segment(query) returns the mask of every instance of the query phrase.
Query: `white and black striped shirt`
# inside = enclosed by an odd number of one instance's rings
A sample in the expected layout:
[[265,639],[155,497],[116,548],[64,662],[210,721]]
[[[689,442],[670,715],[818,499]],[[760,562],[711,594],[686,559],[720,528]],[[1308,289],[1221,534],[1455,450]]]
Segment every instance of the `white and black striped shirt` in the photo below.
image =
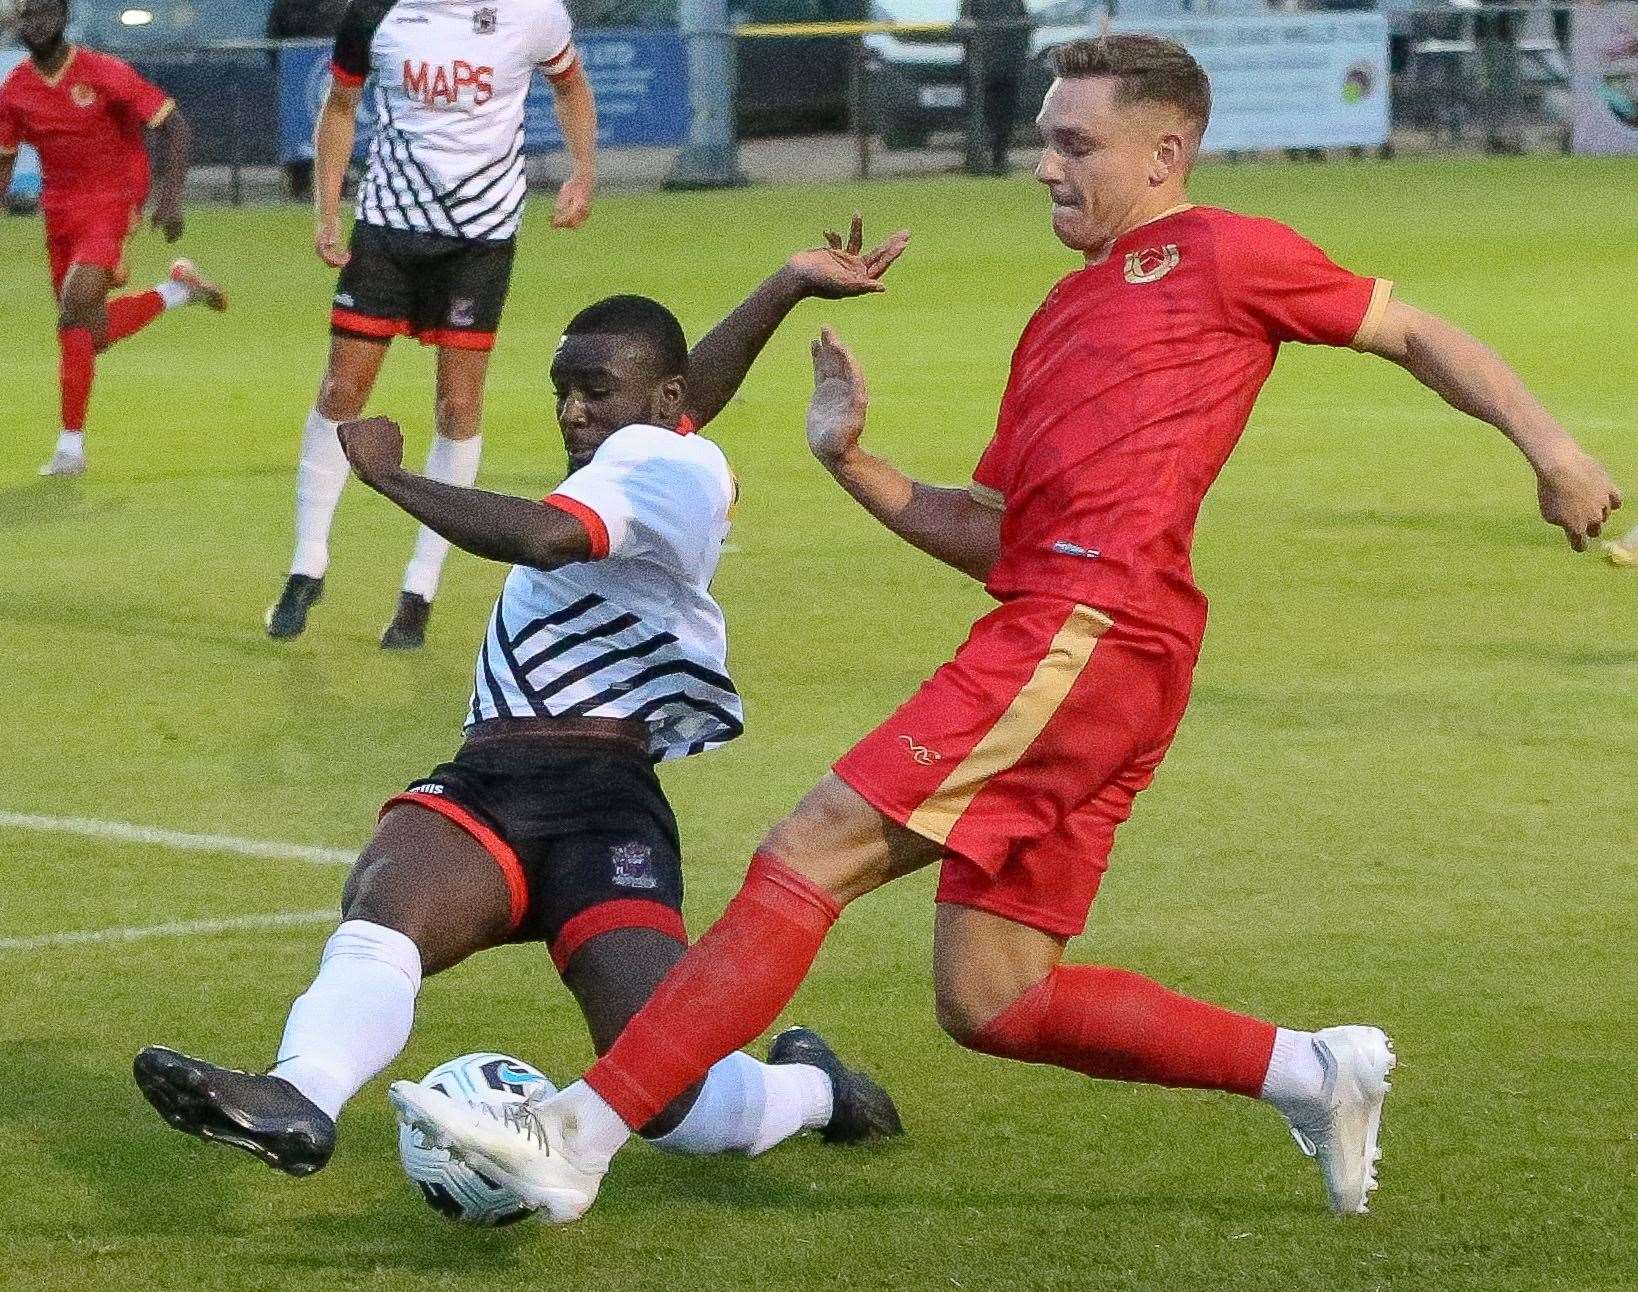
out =
[[516,236],[526,190],[523,151],[525,104],[533,71],[539,66],[554,80],[570,74],[576,63],[569,17],[560,0],[351,0],[336,39],[332,73],[339,83],[362,87],[367,80],[377,126],[369,148],[367,176],[358,193],[357,218],[378,226],[470,240],[500,241]]
[[605,440],[587,466],[571,474],[546,501],[581,519],[592,538],[592,560],[547,571],[514,566],[505,583],[477,661],[468,723],[495,717],[578,716],[643,719],[650,729],[650,752],[657,761],[697,753],[729,741],[743,732],[743,706],[726,669],[726,631],[723,616],[709,589],[728,529],[735,484],[725,458],[715,443],[697,435],[637,424],[621,429]]

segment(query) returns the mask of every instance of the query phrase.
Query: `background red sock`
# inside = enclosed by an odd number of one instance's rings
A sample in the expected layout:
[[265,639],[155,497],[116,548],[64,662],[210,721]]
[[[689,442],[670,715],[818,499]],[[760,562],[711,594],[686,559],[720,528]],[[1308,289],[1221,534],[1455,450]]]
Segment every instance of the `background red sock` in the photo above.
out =
[[64,430],[83,431],[85,424],[95,366],[95,348],[90,331],[82,327],[59,330],[60,352],[61,426]]
[[753,1040],[774,1021],[805,977],[840,908],[828,894],[776,859],[760,854],[753,860],[742,888],[719,919],[672,970],[651,999],[628,1024],[612,1048],[586,1073],[585,1079],[630,1128],[642,1127],[705,1074],[714,1063]]
[[126,295],[111,300],[107,303],[108,325],[107,339],[109,346],[143,329],[163,312],[165,307],[163,299],[157,289],[144,292]]
[[1148,978],[1119,968],[1085,965],[1059,965],[1040,983],[1021,995],[969,1042],[971,1048],[1006,1058],[1056,1065],[1094,1077],[1172,1086],[1214,1089],[1258,1097],[1268,1068],[1276,1031],[1275,1025],[1174,993]]

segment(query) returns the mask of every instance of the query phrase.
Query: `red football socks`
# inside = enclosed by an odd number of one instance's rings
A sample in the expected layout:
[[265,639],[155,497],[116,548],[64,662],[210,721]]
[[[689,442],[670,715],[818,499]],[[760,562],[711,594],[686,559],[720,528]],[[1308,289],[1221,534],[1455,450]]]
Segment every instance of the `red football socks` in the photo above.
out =
[[968,1043],[973,1049],[1011,1059],[1056,1065],[1094,1077],[1172,1086],[1222,1090],[1255,1098],[1260,1094],[1271,1056],[1276,1030],[1275,1025],[1174,993],[1151,980],[1123,969],[1089,965],[1059,965],[1041,982],[1017,998]]
[[585,1079],[630,1128],[641,1128],[707,1073],[712,1064],[755,1039],[775,1020],[804,978],[841,908],[827,892],[774,858],[760,853],[753,861],[741,889],[718,920],[673,969],[650,1000],[627,1025],[611,1049],[588,1070]]
[[91,332],[83,327],[59,330],[61,401],[61,428],[70,431],[83,431],[85,424],[95,366],[95,347]]
[[157,290],[149,290],[112,299],[107,304],[108,325],[107,342],[111,345],[128,337],[141,330],[164,312],[165,306],[163,298]]

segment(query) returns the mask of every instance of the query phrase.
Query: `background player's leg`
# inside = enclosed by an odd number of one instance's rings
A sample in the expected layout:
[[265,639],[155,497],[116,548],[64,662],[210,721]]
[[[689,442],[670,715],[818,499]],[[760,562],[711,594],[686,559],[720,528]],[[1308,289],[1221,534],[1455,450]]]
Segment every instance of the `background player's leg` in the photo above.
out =
[[[446,347],[437,349],[436,431],[427,456],[424,473],[428,478],[469,488],[477,477],[481,455],[481,421],[484,386],[490,358],[489,351]],[[406,569],[398,608],[393,620],[383,634],[380,644],[387,649],[413,649],[423,645],[427,620],[450,547],[449,542],[424,525],[418,531],[413,553]]]
[[[834,1113],[831,1080],[820,1069],[804,1063],[768,1065],[737,1051],[716,1063],[704,1079],[676,1098],[640,1132],[660,1150],[682,1154],[738,1152],[756,1156],[804,1129],[820,1129],[830,1122]],[[623,928],[598,935],[576,950],[562,974],[583,1013],[597,1054],[605,1053],[687,949],[683,943],[651,928]]]
[[387,351],[387,340],[333,334],[328,361],[314,408],[309,412],[302,436],[296,486],[295,548],[286,584],[278,601],[267,611],[266,626],[270,636],[281,639],[297,637],[306,627],[307,613],[320,596],[329,559],[328,543],[333,517],[350,471],[336,434],[339,423],[359,417],[371,393]]
[[105,302],[111,286],[111,272],[98,266],[75,263],[68,270],[60,287],[58,328],[60,352],[61,432],[53,459],[42,469],[42,475],[78,475],[85,466],[84,431],[95,370],[95,355],[106,343],[108,320]]
[[939,849],[884,818],[857,793],[831,773],[772,832],[753,861],[744,884],[721,918],[689,952],[586,1078],[565,1091],[565,1100],[579,1113],[585,1151],[590,1158],[609,1155],[623,1142],[627,1128],[645,1125],[720,1058],[749,1043],[773,1022],[805,977],[826,934],[846,903],[937,858]]
[[218,313],[226,308],[226,297],[218,287],[203,277],[189,261],[177,260],[168,276],[147,292],[124,294],[107,302],[107,332],[104,350],[142,330],[165,312],[195,303],[204,304]]

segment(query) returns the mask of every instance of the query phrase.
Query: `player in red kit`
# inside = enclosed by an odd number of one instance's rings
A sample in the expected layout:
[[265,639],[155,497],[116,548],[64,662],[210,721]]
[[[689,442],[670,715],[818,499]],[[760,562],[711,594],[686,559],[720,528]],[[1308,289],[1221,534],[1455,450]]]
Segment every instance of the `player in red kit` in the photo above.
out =
[[43,475],[79,475],[85,470],[84,431],[97,354],[142,329],[168,308],[200,301],[215,310],[225,309],[225,296],[186,261],[178,261],[155,290],[108,299],[111,292],[126,285],[125,246],[138,226],[150,185],[145,133],[156,135],[160,165],[152,221],[170,243],[179,239],[185,227],[180,202],[190,143],[189,127],[170,98],[119,59],[71,44],[66,40],[67,0],[19,0],[15,18],[19,37],[31,55],[0,84],[0,193],[8,187],[20,143],[38,149],[43,175],[42,209],[54,294],[58,302],[61,361],[61,434],[53,458],[40,470]]
[[992,441],[966,490],[917,483],[860,446],[868,398],[858,365],[828,330],[815,345],[816,388],[807,417],[811,448],[850,496],[910,544],[980,580],[998,601],[952,658],[876,731],[865,737],[765,840],[738,895],[581,1082],[534,1107],[532,1123],[504,1141],[482,1141],[446,1103],[416,1099],[455,1154],[571,1221],[590,1207],[610,1160],[631,1132],[723,1055],[757,1036],[790,1000],[843,906],[909,871],[941,862],[933,943],[938,1021],[960,1043],[981,1052],[1104,1078],[1226,1091],[1271,1102],[1321,1168],[1332,1210],[1361,1213],[1376,1182],[1379,1122],[1394,1056],[1380,1028],[1348,1025],[1301,1032],[1186,997],[1124,968],[1062,962],[1065,942],[1082,931],[1117,829],[1155,773],[1186,707],[1206,614],[1188,559],[1200,503],[1238,439],[1282,341],[1354,347],[1395,361],[1451,404],[1500,428],[1535,469],[1541,514],[1581,550],[1621,501],[1611,482],[1493,352],[1450,325],[1393,298],[1391,283],[1345,271],[1284,225],[1188,204],[1185,183],[1210,116],[1207,77],[1179,44],[1125,33],[1061,46],[1038,123],[1045,143],[1036,175],[1051,190],[1054,233],[1087,262],[1057,285],[1022,333]]

